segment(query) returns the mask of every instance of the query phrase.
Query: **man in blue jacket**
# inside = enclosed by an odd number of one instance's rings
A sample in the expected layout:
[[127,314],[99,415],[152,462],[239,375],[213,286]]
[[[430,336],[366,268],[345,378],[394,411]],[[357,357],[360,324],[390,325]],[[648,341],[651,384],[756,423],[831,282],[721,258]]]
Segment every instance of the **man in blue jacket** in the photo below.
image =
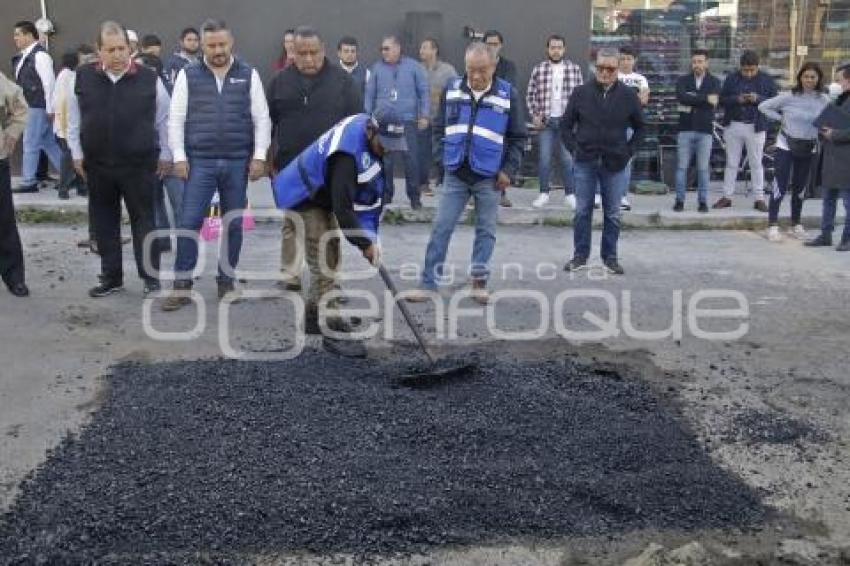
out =
[[417,131],[426,129],[429,125],[430,90],[427,75],[423,66],[412,58],[402,56],[400,40],[391,34],[383,39],[381,47],[382,60],[373,65],[366,84],[365,107],[367,113],[373,113],[379,110],[390,112],[399,118],[401,131],[406,141],[407,150],[389,152],[385,157],[387,172],[387,202],[391,202],[394,192],[393,175],[395,156],[400,155],[404,162],[406,189],[411,206],[415,209],[421,208],[421,201],[419,191],[419,173]]
[[742,150],[746,147],[747,157],[754,196],[754,208],[761,212],[768,212],[764,190],[764,173],[762,161],[768,123],[766,117],[758,111],[758,104],[777,95],[777,86],[770,76],[759,69],[759,56],[753,51],[744,51],[740,58],[740,69],[728,75],[723,83],[720,99],[720,103],[724,109],[723,123],[725,127],[723,136],[726,144],[726,164],[724,176],[724,195],[712,207],[716,209],[731,208],[740,164]]
[[[319,307],[325,295],[334,289],[339,253],[327,253],[332,241],[326,237],[328,232],[335,233],[339,227],[350,243],[359,249],[365,258],[375,266],[379,261],[378,226],[383,204],[385,184],[382,160],[385,151],[405,150],[404,137],[391,132],[379,115],[377,121],[366,114],[357,114],[344,119],[321,136],[278,174],[272,182],[276,206],[300,217],[303,230],[300,246],[310,270],[310,287],[305,312],[305,333],[310,334],[323,334]],[[346,356],[363,357],[366,353],[365,348],[357,342],[332,340],[326,335],[322,341],[327,349]],[[350,332],[347,322],[336,314],[324,318],[324,326],[336,332]],[[327,246],[323,254],[320,245]]]
[[519,168],[527,133],[522,102],[514,88],[505,81],[494,77],[497,60],[495,52],[485,44],[476,42],[467,47],[465,58],[466,75],[449,82],[444,92],[438,115],[433,123],[435,159],[445,170],[444,187],[426,253],[420,290],[406,297],[411,302],[427,301],[437,289],[438,279],[443,275],[448,246],[458,220],[471,196],[474,200],[476,229],[470,270],[473,300],[483,305],[489,302],[487,287],[490,260],[494,250],[496,238],[495,232],[501,190],[507,187]]

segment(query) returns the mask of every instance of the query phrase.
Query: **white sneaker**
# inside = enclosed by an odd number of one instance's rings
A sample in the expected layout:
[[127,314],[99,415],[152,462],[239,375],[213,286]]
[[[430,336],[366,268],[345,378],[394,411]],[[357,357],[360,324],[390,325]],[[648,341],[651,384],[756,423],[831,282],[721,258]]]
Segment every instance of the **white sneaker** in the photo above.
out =
[[627,197],[623,196],[621,200],[621,204],[620,206],[621,210],[628,211],[632,210],[631,209],[631,205]]
[[782,240],[779,230],[778,226],[769,226],[767,234],[767,239],[772,242],[778,242]]
[[601,195],[597,194],[596,193],[594,200],[594,208],[600,208],[602,203],[601,199]]
[[807,240],[807,233],[803,225],[798,224],[793,227],[791,233],[794,238],[801,240]]
[[533,201],[532,206],[535,208],[541,208],[548,203],[550,198],[548,193],[542,193]]
[[577,206],[577,202],[576,197],[574,194],[568,194],[565,198],[565,202],[566,206],[574,210],[575,210]]

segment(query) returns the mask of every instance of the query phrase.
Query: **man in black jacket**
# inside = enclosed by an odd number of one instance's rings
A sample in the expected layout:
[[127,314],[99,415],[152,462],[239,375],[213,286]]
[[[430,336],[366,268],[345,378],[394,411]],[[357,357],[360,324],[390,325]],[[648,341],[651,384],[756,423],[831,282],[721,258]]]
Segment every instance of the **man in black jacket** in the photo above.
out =
[[691,58],[692,73],[680,76],[677,81],[676,90],[679,112],[677,145],[676,196],[674,211],[683,211],[686,194],[687,173],[691,156],[695,156],[697,173],[699,212],[708,213],[707,201],[710,178],[709,166],[713,137],[713,123],[721,89],[720,81],[708,71],[708,52],[703,49],[695,49]]
[[[267,90],[268,104],[274,131],[274,154],[272,161],[275,170],[281,170],[324,133],[345,117],[362,112],[363,104],[363,95],[349,74],[338,66],[330,63],[326,57],[324,43],[316,30],[305,25],[295,30],[294,64],[282,70],[272,79]],[[304,266],[298,261],[295,224],[285,219],[282,234],[283,238],[281,256],[282,285],[288,290],[297,291],[301,289],[301,274]],[[340,252],[338,239],[332,239],[328,245],[328,266],[334,268],[339,262]]]
[[[601,256],[606,269],[613,274],[623,274],[624,270],[618,262],[617,249],[620,227],[620,202],[627,188],[626,167],[642,138],[644,131],[644,118],[639,98],[635,90],[618,81],[619,54],[616,50],[601,49],[597,56],[594,80],[580,86],[573,91],[561,124],[561,133],[565,144],[574,156],[577,205],[574,220],[574,255],[565,267],[565,271],[575,271],[586,267],[591,245],[591,227],[594,197],[598,186],[601,194],[604,218],[601,248]],[[630,139],[627,135],[627,128],[634,130]]]
[[78,69],[74,93],[69,97],[69,130],[68,140],[77,173],[86,179],[90,189],[91,209],[96,240],[101,257],[101,283],[89,291],[91,298],[103,297],[121,290],[123,286],[121,238],[121,200],[125,203],[130,219],[134,252],[138,273],[143,280],[145,294],[159,290],[158,274],[160,262],[160,251],[157,241],[145,242],[147,235],[154,229],[153,200],[158,181],[170,168],[171,155],[168,147],[167,126],[169,98],[164,85],[154,71],[131,61],[129,41],[125,28],[114,22],[104,22],[98,37],[99,63],[84,65]]

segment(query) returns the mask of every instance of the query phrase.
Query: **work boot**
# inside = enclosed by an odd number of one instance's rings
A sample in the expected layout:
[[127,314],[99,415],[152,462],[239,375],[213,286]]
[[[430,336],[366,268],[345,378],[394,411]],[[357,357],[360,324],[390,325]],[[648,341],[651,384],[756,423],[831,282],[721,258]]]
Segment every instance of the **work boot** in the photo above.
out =
[[58,191],[58,198],[61,200],[69,200],[70,198],[69,190],[66,188],[59,188]]
[[[305,319],[304,330],[306,335],[322,335],[322,329],[319,320],[319,310],[317,305],[313,304],[307,304],[305,311]],[[349,333],[353,332],[352,325],[343,318],[338,315],[327,315],[325,322],[325,326],[330,330],[341,333]]]
[[706,202],[700,202],[698,206],[698,212],[701,213],[707,213],[710,211]]
[[680,212],[684,210],[684,202],[679,200],[676,200],[673,209],[673,211]]
[[434,290],[422,289],[416,289],[405,295],[404,301],[411,303],[421,303],[425,302],[430,301],[433,296],[438,292]]
[[490,297],[489,292],[486,287],[487,285],[487,281],[483,279],[474,279],[472,282],[472,297],[479,305],[488,305]]
[[728,208],[732,207],[732,200],[726,197],[722,197],[718,199],[712,207],[714,209],[719,209]]
[[804,245],[808,247],[824,247],[832,245],[832,239],[831,235],[825,234],[822,233],[815,238],[811,240],[804,242]]
[[160,309],[166,312],[176,311],[185,306],[191,304],[192,300],[190,296],[190,292],[192,288],[192,281],[175,281],[173,285],[173,291],[165,298]]
[[754,204],[754,209],[760,212],[767,213],[768,209],[767,205],[764,200],[757,200]]

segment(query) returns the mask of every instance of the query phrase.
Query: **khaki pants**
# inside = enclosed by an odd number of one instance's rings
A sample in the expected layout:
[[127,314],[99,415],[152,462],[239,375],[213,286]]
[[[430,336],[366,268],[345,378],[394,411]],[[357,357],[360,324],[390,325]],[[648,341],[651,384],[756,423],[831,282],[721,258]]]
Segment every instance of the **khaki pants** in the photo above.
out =
[[[287,211],[287,214],[298,214],[304,225],[303,234],[297,234],[295,224],[288,216],[285,218],[282,233],[281,270],[286,282],[300,282],[305,258],[310,272],[310,286],[307,297],[308,303],[317,304],[324,294],[334,289],[336,285],[335,275],[339,267],[341,255],[337,221],[333,213],[315,205],[308,204],[300,207],[296,210]],[[325,240],[324,254],[320,254],[319,245],[327,231],[337,232],[334,237]],[[299,235],[304,239],[301,243],[296,239]]]

